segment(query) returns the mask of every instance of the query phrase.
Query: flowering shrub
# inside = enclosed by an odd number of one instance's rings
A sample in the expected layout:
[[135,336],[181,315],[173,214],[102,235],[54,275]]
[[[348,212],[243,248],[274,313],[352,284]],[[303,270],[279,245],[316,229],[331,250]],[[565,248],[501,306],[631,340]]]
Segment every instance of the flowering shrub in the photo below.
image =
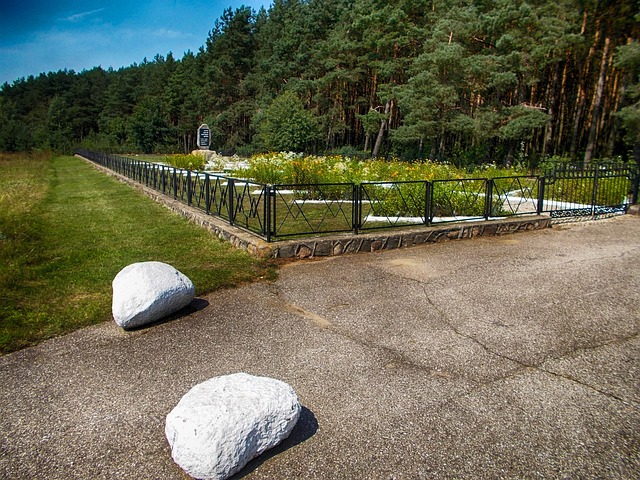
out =
[[471,172],[459,169],[450,164],[430,161],[408,163],[396,160],[362,160],[338,155],[334,156],[306,156],[290,152],[253,155],[248,161],[249,167],[236,170],[233,174],[245,178],[249,178],[259,183],[276,184],[348,183],[354,183],[388,181],[405,181],[467,178],[474,176],[486,178],[519,174],[518,170],[501,168],[493,164],[478,167]]
[[214,151],[215,152],[207,152],[206,158],[207,160],[204,166],[204,170],[209,171],[219,172],[223,171],[226,161],[225,157],[218,153]]
[[484,212],[484,181],[462,180],[472,178],[490,178],[519,175],[518,169],[505,169],[492,164],[480,166],[471,171],[457,168],[451,164],[427,161],[409,163],[396,160],[360,160],[339,155],[331,156],[305,156],[290,152],[261,154],[249,158],[247,167],[235,170],[232,175],[262,183],[284,185],[305,185],[305,188],[294,188],[293,197],[299,200],[338,200],[349,197],[350,191],[345,190],[345,186],[327,184],[351,183],[363,184],[363,194],[368,203],[371,214],[375,216],[406,217],[423,217],[429,213],[425,212],[426,198],[426,188],[425,181],[450,180],[450,182],[436,182],[432,198],[435,212],[439,216],[452,216],[456,215],[481,216]]

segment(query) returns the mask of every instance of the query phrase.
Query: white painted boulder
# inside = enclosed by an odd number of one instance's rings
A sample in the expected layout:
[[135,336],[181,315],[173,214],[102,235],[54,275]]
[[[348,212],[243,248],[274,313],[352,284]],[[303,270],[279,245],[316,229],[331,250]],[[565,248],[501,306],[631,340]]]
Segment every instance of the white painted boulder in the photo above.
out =
[[141,262],[129,265],[120,271],[112,282],[113,292],[112,311],[114,319],[118,325],[126,329],[138,327],[161,319],[188,305],[193,299],[195,295],[195,288],[190,279],[170,265],[160,262]]
[[225,480],[242,469],[247,463],[265,451],[277,445],[287,438],[299,419],[301,407],[293,388],[281,381],[265,377],[258,377],[241,373],[212,378],[193,387],[167,416],[165,434],[171,448],[173,460],[193,478],[208,480]]

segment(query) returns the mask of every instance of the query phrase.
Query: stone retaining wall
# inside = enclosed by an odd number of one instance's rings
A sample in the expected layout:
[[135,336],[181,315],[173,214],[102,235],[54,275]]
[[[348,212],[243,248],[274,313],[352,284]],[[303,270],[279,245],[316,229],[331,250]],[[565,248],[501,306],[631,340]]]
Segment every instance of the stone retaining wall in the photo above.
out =
[[376,251],[402,248],[431,243],[482,236],[495,236],[550,227],[550,216],[537,216],[518,217],[509,219],[467,223],[460,223],[427,227],[412,228],[354,235],[308,238],[274,243],[272,257],[277,258],[305,258]]
[[269,243],[258,237],[231,225],[220,219],[165,195],[119,174],[87,160],[92,165],[107,174],[142,191],[146,195],[213,233],[223,239],[255,256],[265,258],[301,258],[321,257],[402,248],[431,243],[482,236],[495,236],[545,228],[549,228],[551,220],[547,215],[530,215],[498,220],[449,224],[426,227],[410,227],[399,230],[381,230],[369,233],[308,237],[292,240]]

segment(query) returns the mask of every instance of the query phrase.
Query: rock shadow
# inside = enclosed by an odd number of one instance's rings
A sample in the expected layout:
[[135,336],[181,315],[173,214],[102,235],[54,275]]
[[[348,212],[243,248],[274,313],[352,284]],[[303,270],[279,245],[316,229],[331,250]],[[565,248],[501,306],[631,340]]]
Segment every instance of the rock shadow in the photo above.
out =
[[194,298],[189,305],[186,306],[170,315],[151,323],[132,328],[124,329],[128,332],[142,331],[157,326],[170,322],[189,315],[201,310],[209,306],[209,302],[207,300],[199,298]]
[[230,480],[238,480],[248,475],[254,471],[267,460],[291,448],[303,443],[312,437],[317,431],[319,426],[315,414],[302,405],[301,413],[299,419],[288,438],[277,446],[265,452],[248,463],[241,471],[230,477]]

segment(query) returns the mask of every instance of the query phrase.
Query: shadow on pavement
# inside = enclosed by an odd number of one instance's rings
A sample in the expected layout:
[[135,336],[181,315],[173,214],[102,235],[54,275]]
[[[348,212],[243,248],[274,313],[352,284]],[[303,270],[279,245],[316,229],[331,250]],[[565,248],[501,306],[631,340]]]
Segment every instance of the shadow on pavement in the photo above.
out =
[[300,417],[296,425],[287,439],[277,446],[265,452],[250,462],[239,472],[235,475],[231,477],[231,480],[237,480],[243,478],[251,473],[266,461],[271,458],[291,448],[303,443],[312,437],[318,431],[318,423],[314,414],[307,408],[303,406],[301,412]]
[[138,327],[124,329],[129,332],[143,331],[181,318],[187,316],[204,309],[209,306],[209,302],[207,300],[200,298],[194,298],[190,304],[175,312],[155,322],[142,325]]

